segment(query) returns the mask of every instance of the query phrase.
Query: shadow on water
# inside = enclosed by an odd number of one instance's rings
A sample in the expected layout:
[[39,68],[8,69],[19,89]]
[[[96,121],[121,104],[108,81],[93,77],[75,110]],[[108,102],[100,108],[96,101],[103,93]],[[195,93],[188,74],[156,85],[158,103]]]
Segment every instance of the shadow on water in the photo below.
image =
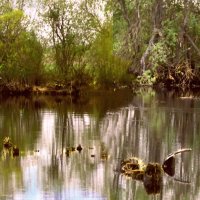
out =
[[[88,95],[78,101],[74,102],[69,98],[62,96],[44,96],[0,98],[0,140],[8,136],[19,149],[19,157],[6,157],[0,161],[0,198],[9,199],[107,199],[115,200],[154,199],[188,199],[197,200],[200,194],[200,182],[198,178],[200,174],[199,159],[200,148],[199,144],[200,136],[200,101],[197,96],[184,96],[175,92],[157,92],[145,89],[138,92],[134,95],[127,91],[122,91],[114,93],[105,92]],[[127,164],[128,171],[133,170],[138,173],[136,178],[115,171],[121,168],[121,161],[133,157],[140,158],[144,164],[144,169],[134,169],[135,163]],[[170,153],[182,148],[192,148],[191,152],[177,155],[175,160],[164,158]],[[163,173],[163,162],[172,167],[169,174]]]

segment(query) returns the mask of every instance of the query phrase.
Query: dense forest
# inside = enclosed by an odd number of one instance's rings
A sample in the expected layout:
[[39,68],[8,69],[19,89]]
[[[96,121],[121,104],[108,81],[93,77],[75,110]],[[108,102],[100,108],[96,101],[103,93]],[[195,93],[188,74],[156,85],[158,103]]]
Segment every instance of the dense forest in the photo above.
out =
[[21,86],[47,85],[64,87],[70,84],[98,87],[118,87],[126,85],[130,86],[137,85],[158,85],[162,87],[173,87],[188,88],[200,86],[200,2],[197,0],[83,0],[79,1],[75,0],[38,0],[34,1],[28,0],[1,0],[0,5],[0,85]]

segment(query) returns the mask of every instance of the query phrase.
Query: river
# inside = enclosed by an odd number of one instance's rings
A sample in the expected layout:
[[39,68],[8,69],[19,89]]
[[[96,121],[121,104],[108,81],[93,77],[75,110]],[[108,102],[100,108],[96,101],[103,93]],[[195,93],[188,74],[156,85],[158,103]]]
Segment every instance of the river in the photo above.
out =
[[[114,92],[101,92],[89,95],[77,101],[64,97],[39,96],[27,97],[0,97],[0,141],[2,141],[1,152],[3,148],[3,140],[7,135],[20,150],[19,156],[1,154],[0,165],[0,200],[7,200],[114,200],[144,200],[152,199],[175,200],[195,200],[200,199],[200,112],[200,100],[196,95],[194,99],[187,94],[183,97],[176,92],[157,92],[151,89],[142,89],[135,93],[125,90]],[[167,155],[181,148],[192,148],[192,151],[176,156],[175,173],[173,177],[163,173],[161,189],[157,194],[148,194],[143,182],[125,176],[119,172],[119,167],[122,160],[134,156],[142,159],[145,163],[154,162],[162,164]],[[80,144],[82,148],[80,152],[75,149]]]

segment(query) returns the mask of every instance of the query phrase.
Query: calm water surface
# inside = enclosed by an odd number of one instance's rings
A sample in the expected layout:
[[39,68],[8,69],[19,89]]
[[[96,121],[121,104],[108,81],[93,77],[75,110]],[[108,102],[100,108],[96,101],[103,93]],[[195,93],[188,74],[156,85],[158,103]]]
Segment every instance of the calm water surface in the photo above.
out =
[[[26,97],[10,98],[0,97],[0,142],[5,136],[9,136],[20,149],[20,157],[1,156],[0,163],[0,200],[74,200],[78,199],[91,200],[144,200],[152,199],[175,200],[200,200],[200,99],[180,98],[176,93],[170,92],[157,93],[152,90],[142,90],[135,95],[131,94],[130,91],[125,91],[92,95],[77,102],[71,101],[62,97]],[[192,152],[183,154],[176,157],[176,172],[174,178],[164,174],[162,188],[158,194],[148,195],[142,182],[124,176],[117,172],[122,159],[134,156],[141,158],[145,163],[152,162],[162,163],[168,154],[179,148],[192,148]],[[81,152],[68,150],[72,147],[77,147],[80,143],[83,148]]]

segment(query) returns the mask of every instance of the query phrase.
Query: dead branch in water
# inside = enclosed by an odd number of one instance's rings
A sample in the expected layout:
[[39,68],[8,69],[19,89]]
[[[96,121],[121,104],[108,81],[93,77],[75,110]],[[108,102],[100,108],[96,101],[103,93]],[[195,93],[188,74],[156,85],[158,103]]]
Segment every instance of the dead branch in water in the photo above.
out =
[[173,156],[178,155],[176,154],[187,152],[193,150],[190,148],[183,148],[185,149],[180,149],[168,155],[166,159],[164,160],[166,160]]
[[174,151],[174,155],[185,152],[191,151],[193,149],[189,148],[184,148],[186,149],[181,149],[176,151],[175,153]]

